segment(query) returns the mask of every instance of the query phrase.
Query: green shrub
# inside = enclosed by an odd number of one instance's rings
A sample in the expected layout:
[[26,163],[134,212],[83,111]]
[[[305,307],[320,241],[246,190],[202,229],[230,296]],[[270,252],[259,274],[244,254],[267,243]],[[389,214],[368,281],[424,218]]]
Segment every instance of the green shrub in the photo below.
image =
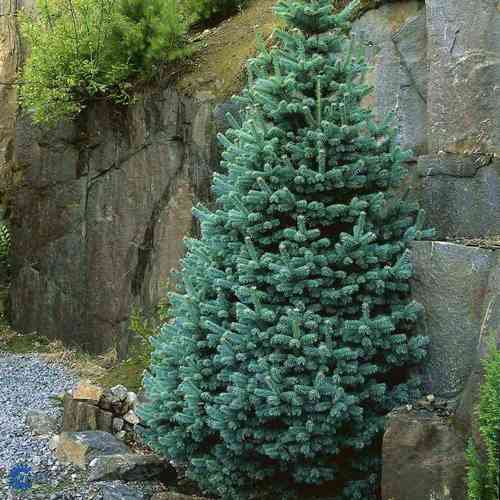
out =
[[20,16],[21,31],[29,46],[30,52],[23,70],[19,94],[22,108],[31,112],[36,123],[53,124],[62,119],[75,116],[85,107],[88,100],[98,96],[107,96],[117,103],[128,103],[131,99],[131,80],[151,76],[157,63],[173,59],[183,53],[182,46],[186,24],[178,14],[176,0],[37,0],[37,16],[25,13]]
[[264,46],[249,66],[250,82],[240,99],[244,111],[241,118],[228,116],[233,128],[220,138],[224,146],[223,174],[216,174],[213,187],[219,209],[196,209],[202,232],[201,240],[189,240],[178,293],[171,296],[173,322],[165,325],[154,341],[151,369],[144,382],[150,401],[140,412],[149,428],[145,439],[158,451],[183,467],[205,492],[225,499],[306,498],[311,494],[339,500],[375,499],[378,481],[381,439],[386,412],[420,394],[418,382],[408,371],[425,357],[427,340],[412,331],[422,307],[411,301],[409,283],[413,270],[406,251],[413,240],[431,236],[432,231],[422,229],[423,215],[415,204],[400,196],[401,181],[406,172],[401,163],[409,156],[396,145],[394,129],[386,122],[379,124],[361,102],[372,90],[360,81],[368,68],[360,55],[354,55],[346,38],[350,9],[333,16],[331,0],[288,0],[279,2],[275,11],[289,25],[277,33],[279,45],[268,52]]
[[123,55],[134,72],[146,72],[149,77],[155,69],[156,63],[171,60],[186,54],[186,48],[182,46],[181,41],[186,29],[186,25],[181,16],[175,1],[169,0],[120,0],[116,21],[111,28],[111,33],[109,47],[110,54],[109,59],[113,58],[112,54],[116,52]]
[[182,7],[191,23],[196,23],[205,24],[218,21],[236,13],[244,7],[248,0],[183,0]]
[[468,466],[468,500],[500,500],[500,351],[493,349],[484,364],[485,371],[484,380],[480,393],[480,400],[478,410],[479,431],[484,451],[479,452],[472,439],[467,450]]

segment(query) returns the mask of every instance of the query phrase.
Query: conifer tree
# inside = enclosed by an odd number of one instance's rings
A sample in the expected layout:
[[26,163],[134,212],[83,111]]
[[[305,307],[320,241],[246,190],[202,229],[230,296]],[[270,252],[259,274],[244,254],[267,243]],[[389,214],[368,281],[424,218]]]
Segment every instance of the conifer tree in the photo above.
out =
[[288,26],[277,33],[278,43],[271,51],[261,47],[259,55],[249,63],[249,83],[239,99],[245,110],[240,118],[229,116],[232,126],[222,140],[224,174],[215,175],[213,187],[219,207],[214,211],[202,208],[195,210],[203,231],[200,240],[189,240],[180,277],[180,291],[171,297],[173,319],[155,340],[151,369],[144,382],[150,401],[140,412],[149,428],[145,438],[157,450],[179,464],[207,493],[227,499],[321,497],[339,500],[376,499],[384,414],[418,395],[418,381],[407,374],[425,355],[426,339],[411,333],[421,307],[409,299],[409,281],[413,272],[407,251],[410,241],[430,236],[416,205],[399,194],[407,154],[399,148],[389,121],[380,124],[360,103],[371,89],[361,81],[367,65],[348,41],[348,19],[356,3],[334,16],[330,0],[281,0],[275,10]]

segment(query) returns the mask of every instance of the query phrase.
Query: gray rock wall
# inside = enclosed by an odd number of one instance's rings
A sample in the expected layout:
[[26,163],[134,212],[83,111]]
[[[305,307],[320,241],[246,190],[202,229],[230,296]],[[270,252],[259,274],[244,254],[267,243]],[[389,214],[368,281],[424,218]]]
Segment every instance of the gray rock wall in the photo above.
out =
[[497,0],[427,0],[423,2],[410,0],[391,2],[367,13],[354,23],[354,31],[360,43],[364,45],[372,68],[367,78],[375,87],[375,95],[365,104],[373,106],[381,118],[392,112],[400,129],[399,140],[402,146],[413,150],[415,156],[408,164],[410,174],[408,180],[415,196],[427,213],[427,224],[436,229],[436,241],[415,243],[411,252],[416,274],[413,284],[414,297],[426,307],[419,325],[419,330],[430,338],[429,356],[421,371],[426,393],[445,401],[448,414],[443,416],[439,408],[427,403],[423,410],[408,409],[389,415],[384,442],[384,458],[382,496],[384,500],[466,500],[464,451],[466,439],[475,428],[474,415],[482,375],[481,362],[492,340],[500,346],[500,164],[499,156],[500,107],[500,9]]
[[196,201],[208,199],[211,173],[215,163],[214,126],[212,116],[215,104],[208,98],[188,98],[180,96],[171,88],[148,91],[140,102],[126,109],[119,109],[102,103],[94,105],[76,122],[62,125],[56,130],[44,131],[31,125],[26,119],[18,120],[16,153],[18,166],[23,172],[22,181],[17,187],[12,200],[12,223],[15,265],[11,294],[14,327],[23,332],[36,332],[94,352],[102,352],[115,346],[121,354],[126,351],[129,314],[135,305],[146,310],[156,304],[170,284],[171,270],[176,269],[183,252],[183,238],[195,230],[191,210]]

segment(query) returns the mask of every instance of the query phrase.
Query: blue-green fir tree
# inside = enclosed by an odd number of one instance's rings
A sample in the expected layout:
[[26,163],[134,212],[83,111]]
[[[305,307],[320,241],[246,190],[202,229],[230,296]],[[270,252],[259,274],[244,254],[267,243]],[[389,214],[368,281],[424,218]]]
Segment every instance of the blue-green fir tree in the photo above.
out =
[[227,499],[319,497],[342,500],[377,499],[381,436],[386,412],[418,395],[418,382],[407,374],[425,355],[426,339],[412,333],[421,307],[409,299],[409,283],[413,270],[407,254],[410,241],[431,236],[423,227],[422,212],[402,194],[401,183],[407,154],[401,150],[389,122],[379,123],[361,101],[372,90],[361,82],[367,66],[349,41],[349,17],[356,3],[334,16],[330,0],[285,0],[278,3],[275,11],[285,23],[272,50],[261,46],[258,56],[249,62],[249,83],[239,99],[243,108],[242,117],[228,117],[233,127],[220,139],[224,147],[222,166],[225,173],[216,175],[213,184],[218,209],[196,209],[202,232],[200,240],[189,239],[180,277],[179,291],[171,297],[173,319],[155,340],[152,364],[144,383],[150,400],[140,411],[149,429],[145,435],[152,447],[183,467],[206,493]]

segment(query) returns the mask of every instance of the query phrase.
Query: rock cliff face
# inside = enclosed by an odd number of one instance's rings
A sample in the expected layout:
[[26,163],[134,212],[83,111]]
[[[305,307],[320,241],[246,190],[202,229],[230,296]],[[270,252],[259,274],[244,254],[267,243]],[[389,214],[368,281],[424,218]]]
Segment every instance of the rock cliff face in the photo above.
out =
[[191,211],[194,204],[209,197],[210,178],[215,159],[213,104],[209,99],[181,97],[171,88],[148,91],[137,104],[122,110],[105,104],[93,105],[78,121],[61,125],[58,129],[43,132],[24,119],[18,119],[16,138],[16,161],[24,176],[14,192],[12,224],[15,264],[15,274],[11,294],[14,326],[23,332],[37,331],[52,338],[59,338],[69,345],[77,345],[98,353],[115,346],[121,353],[126,351],[128,318],[133,307],[152,308],[162,296],[169,284],[171,270],[176,268],[183,251],[183,237],[195,231]]
[[444,401],[447,411],[442,413],[442,405],[428,404],[399,409],[389,416],[384,441],[384,466],[382,494],[384,500],[466,500],[464,448],[467,436],[474,427],[472,416],[481,378],[481,360],[492,336],[500,346],[500,289],[498,284],[500,269],[500,125],[499,121],[500,63],[500,8],[496,0],[427,0],[390,2],[365,14],[354,25],[355,36],[364,45],[372,68],[368,77],[376,92],[369,102],[381,116],[393,111],[400,126],[400,143],[414,150],[414,159],[409,163],[410,185],[427,214],[427,223],[436,228],[436,241],[415,243],[411,256],[417,272],[413,287],[415,298],[425,306],[425,315],[418,328],[431,339],[429,357],[421,372],[426,392]]
[[0,120],[0,171],[5,178],[5,171],[13,161],[16,107],[16,88],[14,84],[19,60],[17,37],[17,32],[15,24],[15,15],[19,3],[15,0],[3,0],[0,4],[0,116],[2,116],[2,120]]

